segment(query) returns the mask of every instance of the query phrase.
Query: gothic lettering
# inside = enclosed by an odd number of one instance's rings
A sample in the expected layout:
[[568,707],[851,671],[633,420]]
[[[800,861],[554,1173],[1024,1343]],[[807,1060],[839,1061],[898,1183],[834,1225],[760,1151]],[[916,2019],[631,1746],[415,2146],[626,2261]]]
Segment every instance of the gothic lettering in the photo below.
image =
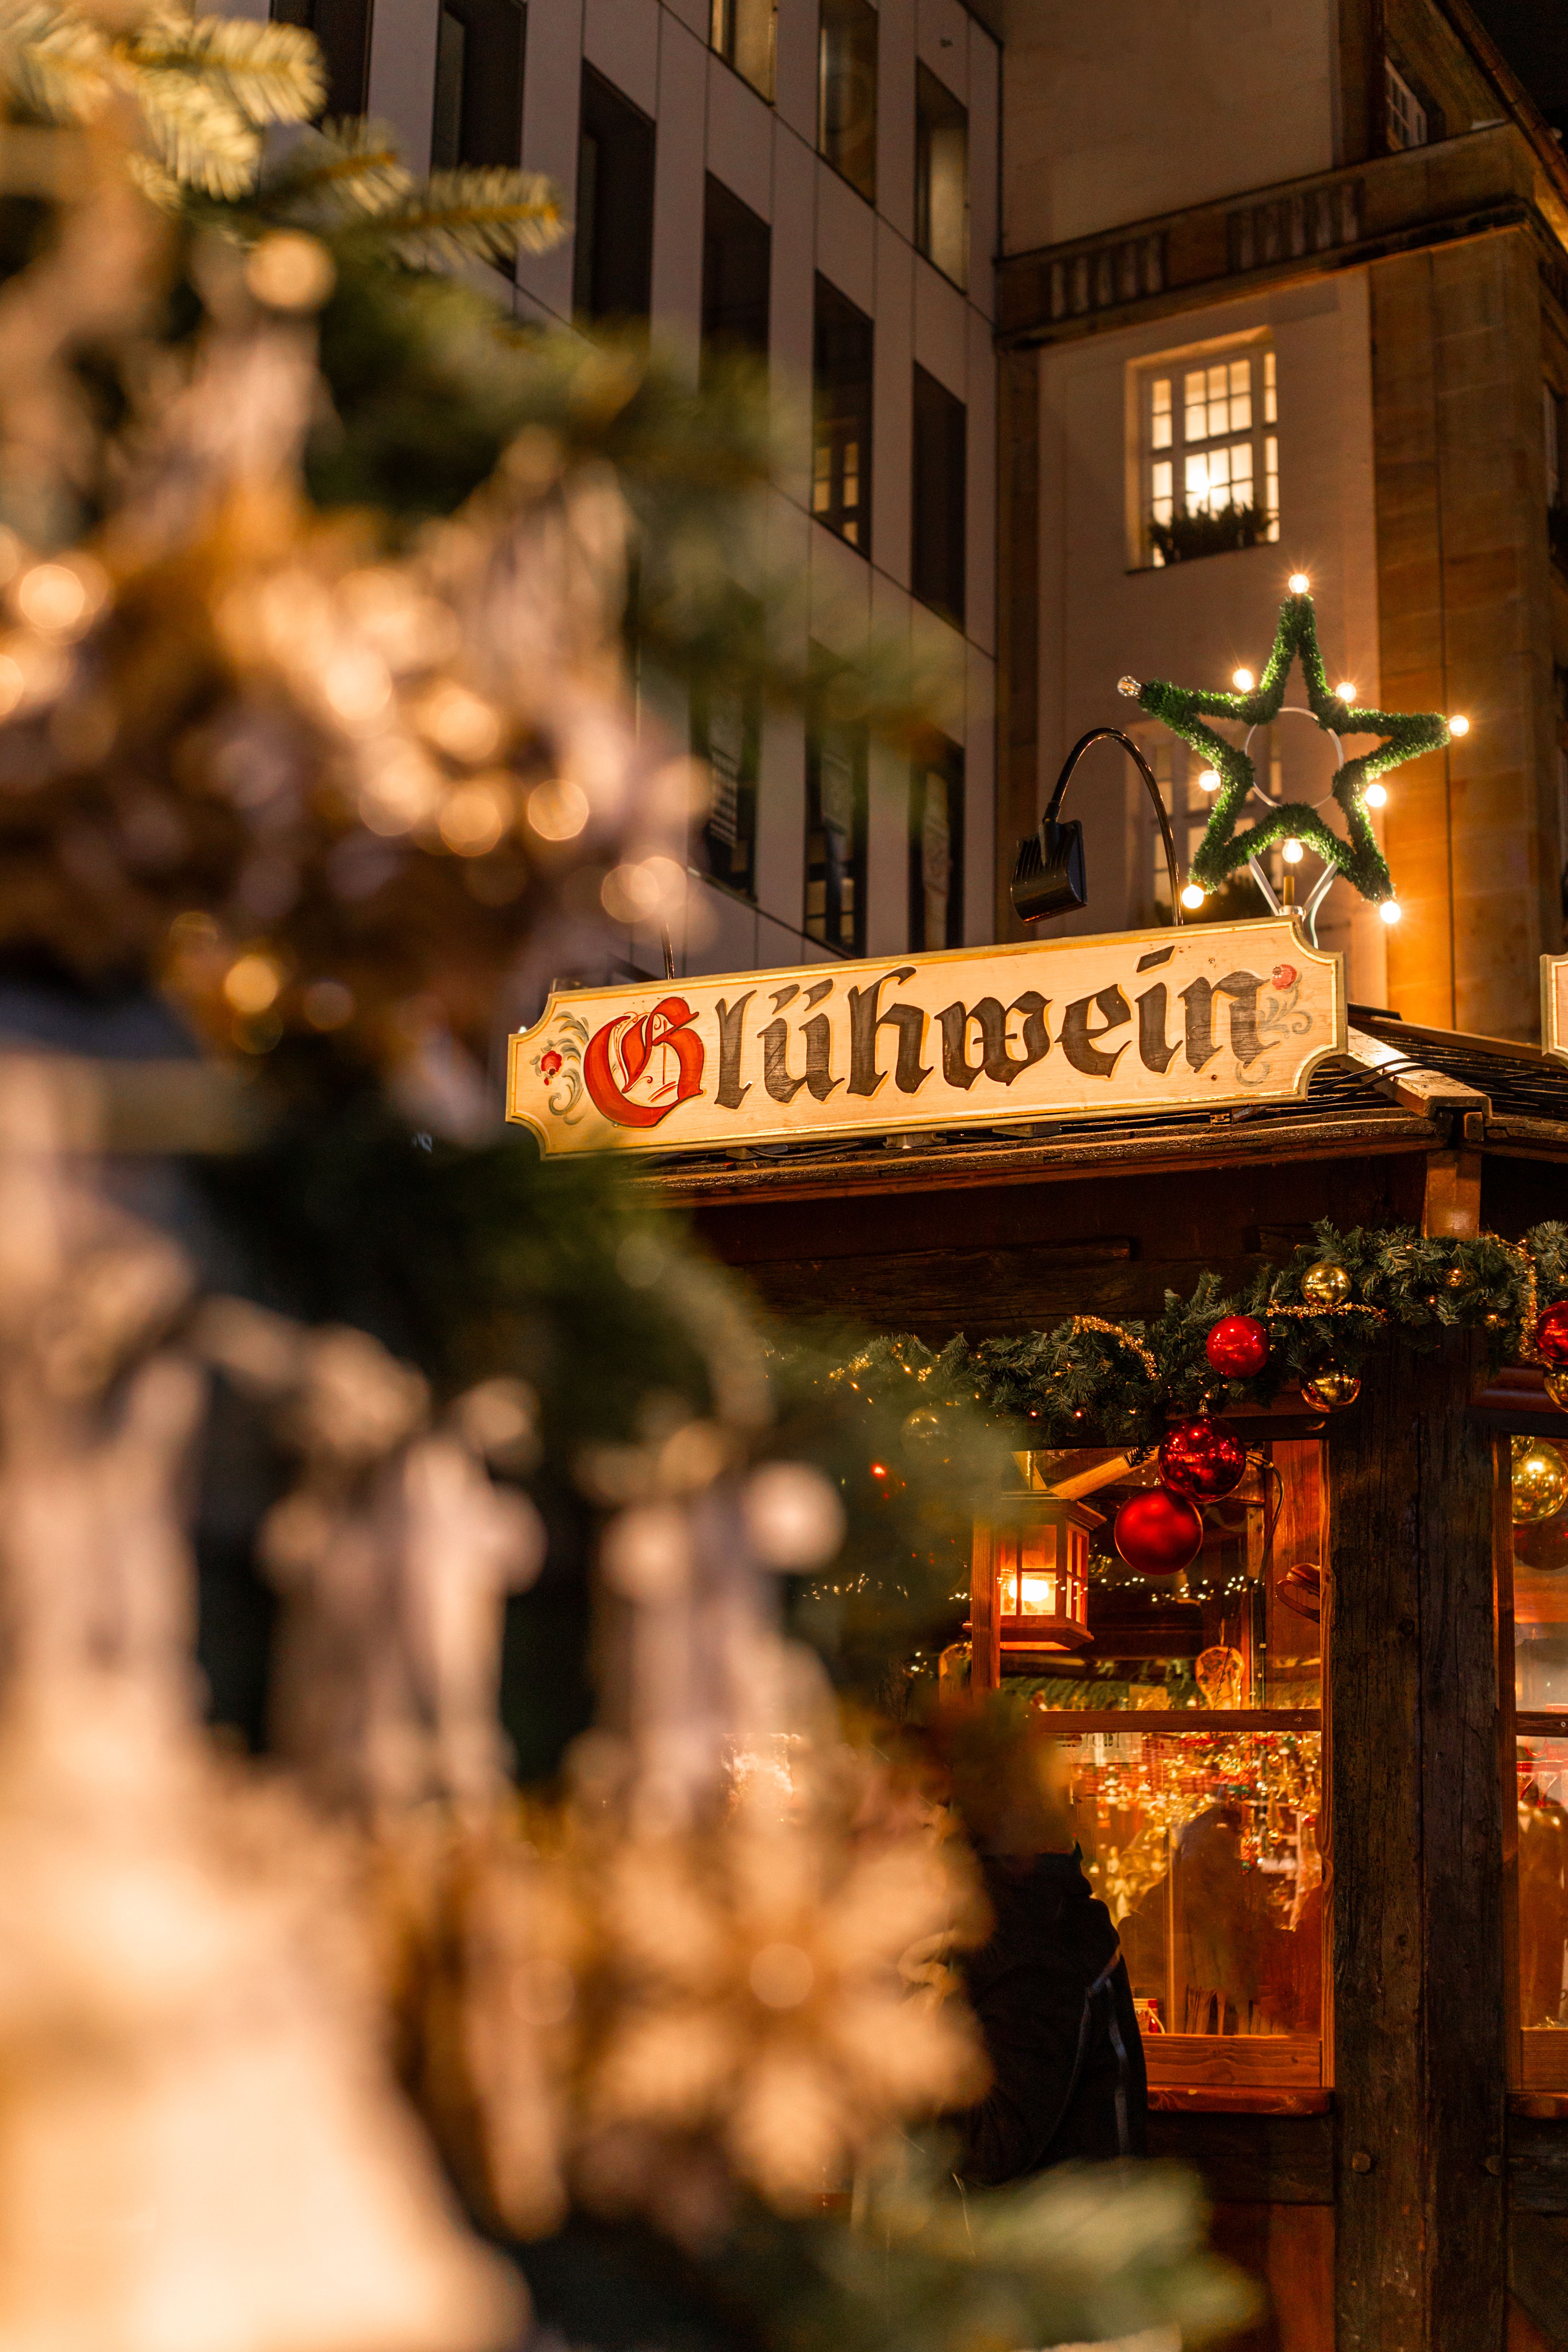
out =
[[[1072,1066],[1089,1076],[1111,1077],[1126,1043],[1109,1053],[1100,1051],[1095,1041],[1130,1022],[1131,1013],[1126,997],[1119,986],[1114,984],[1068,1004],[1064,1014],[1060,1043],[1064,1055]],[[1101,1014],[1101,1025],[1092,1030],[1089,1024],[1091,1006]]]
[[899,1037],[894,1073],[895,1087],[906,1094],[916,1092],[931,1071],[919,1060],[928,1017],[921,1008],[899,1004],[881,1012],[879,1007],[879,992],[885,984],[900,984],[914,976],[914,966],[903,966],[883,974],[867,988],[851,988],[847,992],[850,1022],[850,1068],[847,1093],[869,1097],[879,1090],[885,1074],[876,1069],[877,1033],[884,1026],[896,1028]]

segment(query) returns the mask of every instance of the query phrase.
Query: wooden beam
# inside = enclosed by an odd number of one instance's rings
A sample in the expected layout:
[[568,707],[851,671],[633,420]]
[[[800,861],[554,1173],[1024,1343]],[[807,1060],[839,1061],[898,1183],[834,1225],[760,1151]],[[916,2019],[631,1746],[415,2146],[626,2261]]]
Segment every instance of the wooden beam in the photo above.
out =
[[1475,1343],[1456,1334],[1431,1358],[1399,1347],[1368,1367],[1358,1408],[1331,1423],[1331,1515],[1329,1645],[1338,2210],[1335,2293],[1338,2352],[1500,2352],[1505,2325],[1503,1863],[1492,1555],[1491,1455],[1464,1409],[1476,1374]]

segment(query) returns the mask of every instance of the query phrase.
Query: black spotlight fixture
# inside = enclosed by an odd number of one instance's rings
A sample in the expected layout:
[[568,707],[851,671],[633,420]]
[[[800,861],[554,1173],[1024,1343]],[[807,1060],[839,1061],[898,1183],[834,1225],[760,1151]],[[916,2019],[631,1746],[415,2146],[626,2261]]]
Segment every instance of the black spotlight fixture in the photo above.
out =
[[1119,729],[1103,727],[1089,730],[1073,747],[1062,767],[1049,804],[1037,832],[1026,837],[1018,845],[1010,889],[1011,905],[1021,921],[1031,924],[1075,911],[1088,904],[1088,895],[1082,826],[1080,820],[1059,821],[1058,814],[1068,782],[1081,756],[1098,740],[1110,739],[1121,746],[1142,775],[1159,820],[1169,876],[1173,924],[1182,923],[1180,887],[1173,838],[1156,780],[1137,744]]

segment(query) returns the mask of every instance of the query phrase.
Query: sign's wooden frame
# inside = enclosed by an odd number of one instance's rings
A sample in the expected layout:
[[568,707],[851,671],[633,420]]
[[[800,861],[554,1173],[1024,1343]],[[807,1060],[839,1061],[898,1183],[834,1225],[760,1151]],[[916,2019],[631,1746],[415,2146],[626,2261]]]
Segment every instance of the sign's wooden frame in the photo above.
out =
[[1301,1098],[1319,1064],[1347,1050],[1342,958],[1313,949],[1289,914],[1254,921],[1180,927],[552,992],[538,1024],[510,1039],[507,1117],[533,1129],[547,1156],[610,1150],[682,1154],[777,1143],[1220,1108]]

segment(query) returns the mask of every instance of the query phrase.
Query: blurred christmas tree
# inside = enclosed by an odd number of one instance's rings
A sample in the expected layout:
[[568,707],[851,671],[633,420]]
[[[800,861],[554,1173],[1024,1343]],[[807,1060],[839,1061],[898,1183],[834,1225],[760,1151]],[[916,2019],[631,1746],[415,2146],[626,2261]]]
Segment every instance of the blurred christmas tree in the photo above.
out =
[[[307,121],[321,97],[314,45],[292,26],[37,5],[0,18],[0,947],[11,1016],[101,1053],[122,1013],[161,990],[212,1065],[207,1113],[248,1121],[251,1141],[185,1180],[173,1215],[221,1286],[77,1194],[52,1156],[64,1114],[0,1092],[22,1254],[0,1393],[15,1538],[0,1576],[7,1657],[0,1822],[33,1912],[0,2042],[25,2051],[58,1979],[70,2032],[106,1994],[86,1961],[80,1896],[32,1868],[41,1821],[69,1817],[85,1886],[212,1885],[144,1955],[142,2007],[117,2006],[103,2047],[165,2060],[171,2111],[218,2112],[180,2032],[183,1985],[216,2021],[214,1954],[251,1903],[279,2004],[277,2084],[226,2017],[266,2147],[329,2149],[362,2263],[331,2312],[311,2318],[305,2252],[269,2303],[256,2286],[180,2304],[202,2232],[157,2243],[153,2285],[121,2256],[35,2339],[89,2352],[501,2345],[519,2323],[502,2274],[456,2228],[370,2057],[374,2012],[472,2214],[528,2253],[540,2303],[581,2341],[957,2347],[1166,2325],[1217,2331],[1245,2309],[1181,2183],[1053,2184],[962,2211],[917,2163],[876,2190],[877,2243],[820,2215],[823,2194],[980,2084],[973,2032],[931,1953],[980,1931],[961,1856],[881,1758],[846,1744],[821,1671],[778,1633],[781,1586],[841,1679],[866,1686],[951,1625],[969,1506],[1006,1445],[952,1365],[886,1361],[862,1382],[761,1321],[738,1286],[608,1171],[549,1171],[496,1125],[494,1048],[541,978],[604,955],[607,904],[657,913],[684,884],[692,765],[637,719],[627,656],[700,684],[745,676],[784,698],[809,693],[755,530],[772,454],[761,390],[737,376],[698,390],[643,351],[523,331],[440,268],[558,233],[552,192],[521,173],[409,175],[373,127],[340,126],[264,163],[266,126]],[[200,1651],[216,1715],[270,1747],[289,1794],[268,1814],[248,1773],[225,1780],[193,1721],[178,1490],[205,1378],[216,1384],[205,1440]],[[828,690],[886,730],[919,730],[920,684],[874,646]],[[410,2253],[395,2324],[374,2289],[375,2246],[401,2210]],[[113,2116],[121,2201],[156,2117],[135,2106]],[[134,1838],[109,1799],[128,1773],[142,1795]],[[26,2278],[28,2326],[55,2291],[42,2258]],[[538,1800],[519,1809],[497,1714]],[[201,2134],[173,2202],[198,2210]],[[260,2224],[223,2259],[258,2279]],[[100,1517],[65,1545],[78,1487]],[[114,1734],[71,1755],[79,1715]],[[71,2129],[41,2092],[39,2132]]]

